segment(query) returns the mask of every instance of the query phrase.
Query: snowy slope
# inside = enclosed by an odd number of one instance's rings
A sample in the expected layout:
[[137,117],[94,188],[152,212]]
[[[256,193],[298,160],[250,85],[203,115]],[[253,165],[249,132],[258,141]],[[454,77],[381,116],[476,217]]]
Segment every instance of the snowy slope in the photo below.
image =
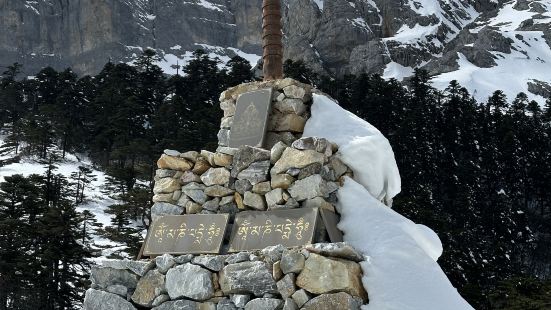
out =
[[[105,226],[111,225],[111,220],[112,216],[104,212],[109,205],[115,204],[118,202],[101,192],[101,188],[106,184],[106,174],[95,168],[89,160],[85,157],[72,154],[67,154],[66,159],[56,164],[58,168],[57,173],[69,178],[73,172],[78,172],[78,166],[85,166],[91,169],[96,179],[85,190],[85,202],[77,206],[77,211],[82,212],[86,210],[90,211],[95,217],[98,222]],[[4,181],[5,177],[17,174],[28,176],[32,174],[44,174],[47,168],[35,158],[29,158],[23,157],[20,162],[9,164],[4,166],[0,166],[0,182]],[[106,247],[102,252],[102,256],[107,256],[113,252],[121,249],[121,245],[105,239],[99,236],[94,235],[94,243],[99,247]],[[14,154],[6,154],[0,157],[0,161],[13,158]],[[3,136],[0,136],[0,147],[3,143]]]
[[367,260],[361,263],[364,274],[362,281],[369,294],[369,304],[361,308],[365,310],[467,310],[474,309],[458,294],[436,261],[443,253],[442,244],[435,232],[423,225],[416,224],[381,203],[382,197],[388,201],[400,192],[400,178],[392,149],[384,136],[373,126],[340,107],[330,98],[315,94],[312,109],[312,116],[306,124],[305,136],[324,137],[338,144],[341,155],[354,172],[355,180],[347,178],[343,187],[339,189],[337,207],[342,216],[338,227],[344,232],[344,240],[351,244],[367,256]]

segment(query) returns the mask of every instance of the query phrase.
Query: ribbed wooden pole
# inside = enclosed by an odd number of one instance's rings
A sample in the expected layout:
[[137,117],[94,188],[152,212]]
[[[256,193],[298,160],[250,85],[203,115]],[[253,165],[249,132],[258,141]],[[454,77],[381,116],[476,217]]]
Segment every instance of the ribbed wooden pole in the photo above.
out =
[[263,37],[263,73],[265,81],[279,79],[283,78],[283,52],[282,35],[281,12],[281,5],[280,0],[263,0]]

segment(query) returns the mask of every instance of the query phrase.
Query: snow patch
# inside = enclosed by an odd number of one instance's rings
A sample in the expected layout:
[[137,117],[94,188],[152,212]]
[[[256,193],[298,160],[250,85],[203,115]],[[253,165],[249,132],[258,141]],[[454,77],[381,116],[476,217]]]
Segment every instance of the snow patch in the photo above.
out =
[[307,121],[303,136],[323,137],[339,145],[340,159],[355,172],[355,179],[363,185],[376,198],[390,204],[393,197],[401,191],[401,181],[398,169],[390,143],[375,127],[353,114],[343,109],[333,100],[323,95],[313,94],[312,117]]
[[386,80],[387,79],[393,78],[401,82],[404,78],[412,76],[414,73],[414,69],[410,67],[406,67],[399,64],[395,62],[391,62],[386,65],[386,66],[384,70],[383,76]]

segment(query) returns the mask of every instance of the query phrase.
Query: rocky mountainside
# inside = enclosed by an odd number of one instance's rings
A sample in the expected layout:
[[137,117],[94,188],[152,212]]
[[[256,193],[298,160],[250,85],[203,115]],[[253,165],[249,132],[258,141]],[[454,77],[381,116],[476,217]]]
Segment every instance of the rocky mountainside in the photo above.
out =
[[[530,98],[543,103],[551,92],[551,0],[282,0],[284,8],[285,56],[294,60],[302,59],[317,71],[337,75],[365,72],[378,73],[401,80],[411,75],[414,68],[426,68],[434,77],[434,85],[444,89],[451,80],[456,79],[473,93],[477,99],[484,99],[496,89],[503,89],[510,98],[520,91],[528,92]],[[98,72],[107,60],[130,62],[145,47],[155,48],[163,58],[159,63],[167,73],[176,73],[175,65],[184,63],[195,49],[202,48],[223,59],[238,54],[255,64],[260,58],[261,0],[89,0],[85,1],[63,0],[0,0],[0,66],[17,61],[25,65],[27,74],[35,73],[41,66],[50,65],[59,68],[70,66],[77,72],[82,74]]]

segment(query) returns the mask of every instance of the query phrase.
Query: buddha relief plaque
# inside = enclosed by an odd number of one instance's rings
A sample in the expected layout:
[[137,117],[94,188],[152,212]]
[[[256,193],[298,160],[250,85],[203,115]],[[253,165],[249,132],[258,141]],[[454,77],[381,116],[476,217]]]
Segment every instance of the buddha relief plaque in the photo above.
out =
[[256,147],[263,147],[264,140],[266,132],[268,119],[271,108],[272,88],[268,88],[255,91],[248,92],[239,96],[236,105],[236,110],[232,126],[231,127],[229,141],[229,147],[236,148],[245,145]]

